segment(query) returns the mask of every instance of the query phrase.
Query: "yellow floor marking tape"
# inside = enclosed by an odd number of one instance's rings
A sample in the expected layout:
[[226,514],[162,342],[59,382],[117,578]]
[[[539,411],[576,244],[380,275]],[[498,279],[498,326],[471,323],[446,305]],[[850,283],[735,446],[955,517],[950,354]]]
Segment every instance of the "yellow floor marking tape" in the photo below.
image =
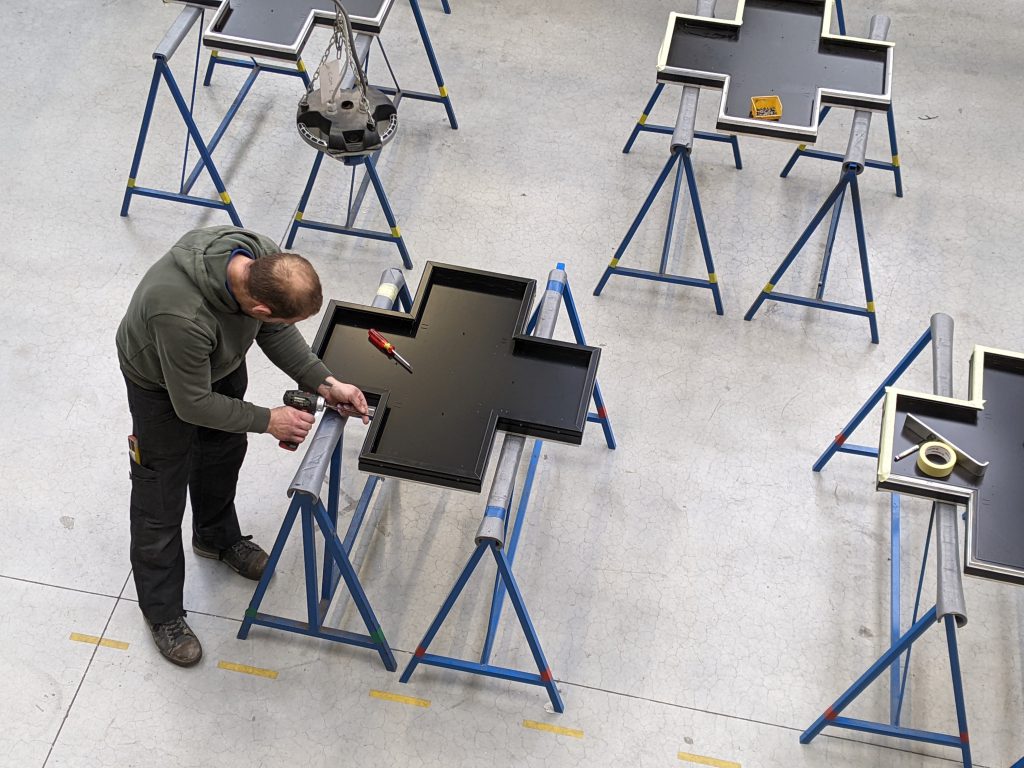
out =
[[79,642],[122,650],[126,650],[130,644],[126,642],[102,638],[90,635],[82,634],[72,632],[68,638],[73,641]]
[[279,676],[277,671],[229,662],[223,661],[218,662],[218,668],[231,671],[272,679],[275,679]]
[[545,723],[525,719],[522,723],[523,727],[535,730],[548,732],[580,739],[584,738],[584,730],[566,728]]
[[741,768],[740,763],[697,755],[684,752],[679,752],[677,756],[679,760],[695,764],[702,765],[711,766],[715,768]]
[[373,698],[400,703],[423,708],[428,708],[432,705],[429,700],[417,698],[376,690],[370,690],[369,695]]

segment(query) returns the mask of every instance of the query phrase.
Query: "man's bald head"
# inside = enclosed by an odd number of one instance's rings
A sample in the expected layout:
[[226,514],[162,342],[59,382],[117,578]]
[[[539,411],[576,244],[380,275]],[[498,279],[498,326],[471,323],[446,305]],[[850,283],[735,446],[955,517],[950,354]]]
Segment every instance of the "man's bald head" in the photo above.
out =
[[255,301],[268,307],[275,318],[282,319],[306,318],[318,313],[322,305],[322,290],[319,278],[311,263],[300,255],[291,253],[277,253],[261,257],[251,263],[248,273],[248,293]]

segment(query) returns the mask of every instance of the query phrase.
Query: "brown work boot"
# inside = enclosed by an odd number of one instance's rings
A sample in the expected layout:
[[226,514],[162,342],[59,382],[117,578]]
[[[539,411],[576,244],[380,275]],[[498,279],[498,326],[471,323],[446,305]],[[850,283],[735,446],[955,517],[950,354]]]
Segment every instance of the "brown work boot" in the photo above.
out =
[[205,545],[193,536],[192,546],[195,553],[199,556],[222,561],[243,577],[254,580],[260,579],[269,559],[268,554],[258,545],[251,541],[252,536],[244,536],[231,546],[225,549],[219,549]]
[[202,657],[202,647],[197,637],[188,625],[183,616],[170,621],[149,625],[155,643],[160,653],[167,659],[178,666],[189,667],[198,663]]

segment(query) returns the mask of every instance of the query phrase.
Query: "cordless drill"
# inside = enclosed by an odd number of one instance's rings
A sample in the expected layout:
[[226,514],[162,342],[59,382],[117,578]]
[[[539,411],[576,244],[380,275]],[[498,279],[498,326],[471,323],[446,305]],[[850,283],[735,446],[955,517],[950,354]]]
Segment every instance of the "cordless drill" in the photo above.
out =
[[[310,414],[315,415],[328,407],[336,411],[343,416],[353,415],[359,417],[363,415],[345,405],[341,406],[328,405],[325,398],[316,393],[312,393],[301,390],[289,390],[284,393],[283,400],[284,405],[291,407]],[[295,451],[299,444],[284,441],[280,441],[278,446],[290,451]],[[372,417],[374,409],[371,408],[369,413]]]
[[[326,403],[325,399],[321,395],[300,390],[287,390],[283,396],[283,404],[307,413],[314,415],[324,410]],[[280,441],[279,446],[284,449],[291,451],[295,451],[299,444],[285,441]]]

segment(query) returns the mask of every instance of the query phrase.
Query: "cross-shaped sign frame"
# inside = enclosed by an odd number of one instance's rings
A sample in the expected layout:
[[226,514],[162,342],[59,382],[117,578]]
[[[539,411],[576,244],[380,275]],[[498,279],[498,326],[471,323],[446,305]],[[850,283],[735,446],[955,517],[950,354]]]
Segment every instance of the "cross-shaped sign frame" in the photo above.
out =
[[[197,7],[214,13],[203,35],[203,45],[214,49],[289,61],[297,61],[315,25],[333,26],[336,18],[332,0],[305,0],[298,4],[290,0],[230,0],[163,0]],[[294,41],[261,39],[268,36],[250,36],[246,37],[227,34],[222,31],[230,14],[244,11],[249,6],[262,6],[255,11],[273,13],[277,10],[269,5],[278,5],[284,8],[290,8],[305,4],[296,13],[300,15],[306,13]],[[395,0],[346,0],[344,4],[354,31],[374,35],[379,35]]]
[[[357,462],[361,471],[479,493],[497,431],[580,445],[594,388],[601,350],[579,344],[533,337],[526,334],[537,281],[428,261],[413,305],[408,313],[337,301],[330,302],[312,348],[339,377],[360,387],[376,409]],[[413,366],[411,374],[389,360],[366,340],[370,327],[382,333]],[[387,430],[409,436],[407,443],[386,435]],[[466,307],[483,308],[476,316],[464,314]],[[471,298],[460,302],[459,292]],[[500,378],[511,371],[511,381]]]
[[[717,128],[728,133],[746,134],[812,144],[816,141],[819,116],[823,105],[878,111],[886,111],[890,108],[893,47],[892,42],[831,33],[831,21],[835,12],[835,0],[794,0],[809,5],[823,6],[820,39],[822,43],[864,51],[885,50],[884,91],[880,94],[855,92],[821,87],[817,89],[814,101],[812,122],[810,126],[726,114],[731,78],[731,74],[671,66],[668,62],[678,30],[688,27],[723,36],[737,36],[742,26],[746,5],[752,6],[764,0],[739,0],[734,19],[722,19],[671,12],[666,33],[658,55],[657,80],[661,83],[690,85],[723,90],[717,121]],[[759,96],[767,96],[772,94],[755,94]]]
[[[978,551],[979,527],[987,523],[982,504],[985,477],[973,477],[963,471],[959,464],[950,477],[942,479],[927,476],[917,468],[914,455],[899,461],[895,460],[896,449],[918,441],[918,437],[899,436],[904,427],[899,418],[900,413],[922,413],[921,419],[926,422],[931,418],[944,418],[964,422],[965,428],[978,429],[973,423],[979,420],[985,408],[984,385],[986,370],[997,369],[1024,376],[1024,354],[980,346],[975,346],[971,359],[968,399],[964,400],[891,388],[887,388],[883,410],[877,469],[877,489],[891,491],[966,506],[966,531],[964,572],[972,575],[1024,584],[1024,567],[1015,568],[985,557]],[[983,455],[977,450],[973,458],[993,464],[1010,458],[991,455]],[[1014,438],[1018,448],[1024,436],[1020,435]],[[954,442],[958,442],[955,434],[944,435]]]

